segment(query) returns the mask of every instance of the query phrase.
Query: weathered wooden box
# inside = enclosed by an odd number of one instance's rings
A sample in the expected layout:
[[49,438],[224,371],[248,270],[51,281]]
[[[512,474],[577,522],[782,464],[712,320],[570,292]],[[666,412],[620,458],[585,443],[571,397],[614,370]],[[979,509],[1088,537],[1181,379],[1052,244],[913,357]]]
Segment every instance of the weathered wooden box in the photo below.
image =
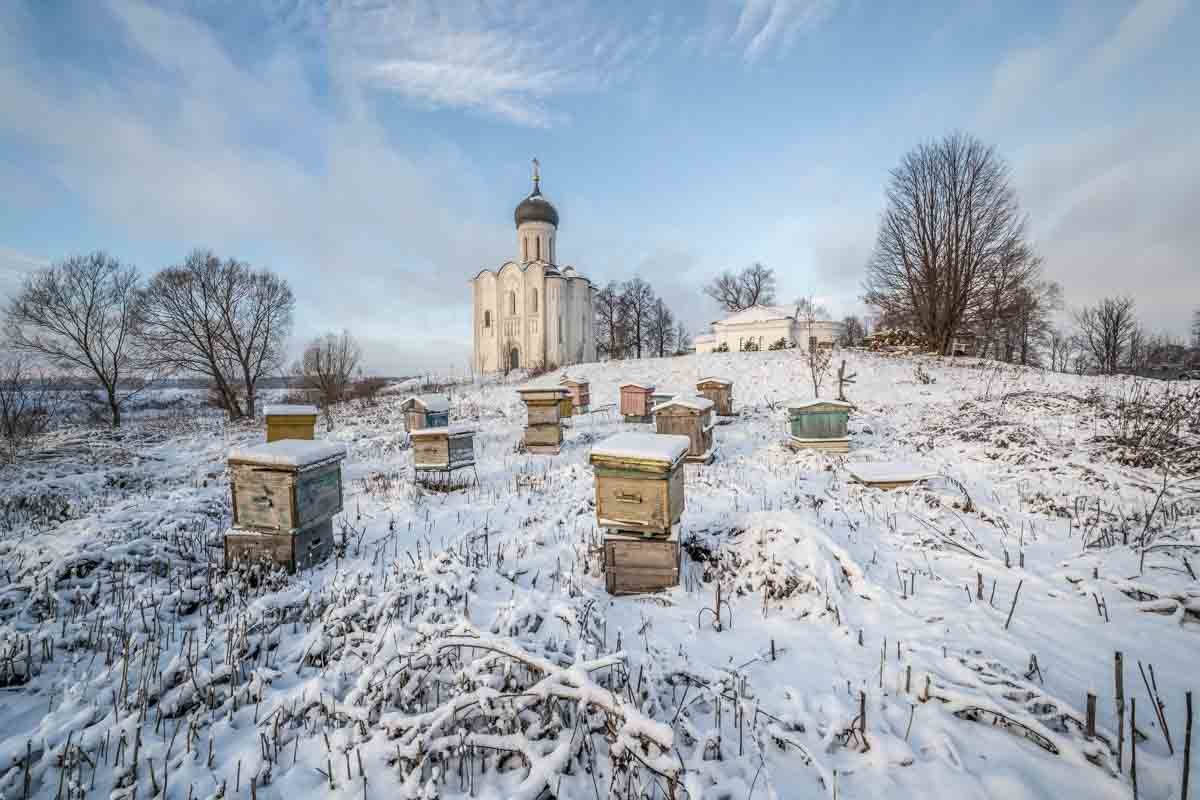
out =
[[570,396],[573,409],[573,413],[588,413],[590,406],[590,388],[588,382],[569,378],[564,376],[561,381],[563,387],[567,389]]
[[225,565],[252,562],[267,562],[285,567],[291,573],[311,567],[321,562],[332,552],[334,544],[332,518],[292,533],[272,533],[234,528],[227,532],[225,539]]
[[654,386],[631,383],[620,386],[620,412],[626,422],[651,422],[653,406],[652,396],[654,392]]
[[233,503],[233,529],[226,534],[226,556],[230,562],[252,557],[268,557],[292,571],[303,567],[332,547],[332,517],[343,509],[341,473],[341,461],[345,455],[345,446],[336,443],[287,439],[253,447],[233,449],[228,457]]
[[416,430],[433,427],[443,427],[448,425],[449,401],[445,395],[435,394],[409,396],[402,404],[401,408],[405,416],[405,430],[410,433]]
[[679,585],[680,573],[680,548],[677,539],[646,539],[617,534],[609,534],[604,537],[604,567],[606,590],[613,595],[627,595],[658,591]]
[[310,405],[266,405],[263,410],[267,431],[266,439],[268,443],[284,439],[313,440],[318,410],[316,406]]
[[474,429],[464,425],[454,425],[444,427],[420,429],[411,433],[413,445],[413,463],[416,470],[449,471],[473,465],[475,461],[474,448]]
[[711,463],[713,456],[713,401],[703,397],[675,398],[655,407],[656,430],[660,434],[666,434],[687,436],[690,443],[688,453],[685,460],[692,463]]
[[543,454],[556,454],[560,452],[562,440],[561,418],[563,400],[569,401],[568,389],[558,386],[532,386],[519,389],[518,392],[526,406],[527,414],[527,423],[524,433],[523,442],[528,452]]
[[847,427],[851,404],[843,401],[815,399],[788,403],[789,433],[789,445],[799,449],[811,449],[839,453],[848,452],[849,446]]
[[701,379],[697,384],[697,390],[700,395],[713,401],[715,413],[719,416],[733,416],[733,382],[713,377]]
[[601,528],[650,537],[667,537],[679,521],[685,506],[683,465],[690,443],[684,436],[636,433],[621,433],[593,446],[589,459],[595,473],[597,522]]

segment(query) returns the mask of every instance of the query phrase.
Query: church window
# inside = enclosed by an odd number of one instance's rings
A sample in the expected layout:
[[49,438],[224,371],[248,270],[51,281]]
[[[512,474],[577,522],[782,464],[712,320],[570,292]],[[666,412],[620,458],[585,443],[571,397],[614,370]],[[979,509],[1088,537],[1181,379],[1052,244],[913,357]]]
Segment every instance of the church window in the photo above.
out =
[[516,294],[513,290],[508,293],[509,305],[509,312],[512,316],[517,314],[517,301]]
[[541,237],[537,237],[536,242],[536,256],[537,260],[541,260],[542,256],[541,251]]
[[537,314],[538,310],[538,293],[536,289],[534,289],[531,294],[532,306],[532,312]]
[[489,309],[484,312],[484,328],[491,328],[491,313]]
[[528,261],[529,259],[528,236],[522,238],[522,261]]
[[558,318],[558,343],[561,345],[563,341],[563,331],[562,318],[560,315]]

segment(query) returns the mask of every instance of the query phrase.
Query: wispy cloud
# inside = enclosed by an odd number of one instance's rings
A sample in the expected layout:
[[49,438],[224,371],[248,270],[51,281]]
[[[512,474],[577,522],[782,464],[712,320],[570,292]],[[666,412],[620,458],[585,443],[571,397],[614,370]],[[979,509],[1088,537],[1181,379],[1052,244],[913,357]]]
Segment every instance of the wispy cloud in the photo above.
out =
[[732,45],[740,50],[745,60],[752,63],[775,54],[785,54],[794,48],[801,37],[816,30],[831,18],[840,5],[840,0],[742,0],[729,40]]
[[1185,0],[1138,0],[1121,20],[1116,29],[1097,46],[1091,55],[1087,70],[1092,77],[1102,77],[1131,61],[1148,48],[1183,10],[1186,4]]

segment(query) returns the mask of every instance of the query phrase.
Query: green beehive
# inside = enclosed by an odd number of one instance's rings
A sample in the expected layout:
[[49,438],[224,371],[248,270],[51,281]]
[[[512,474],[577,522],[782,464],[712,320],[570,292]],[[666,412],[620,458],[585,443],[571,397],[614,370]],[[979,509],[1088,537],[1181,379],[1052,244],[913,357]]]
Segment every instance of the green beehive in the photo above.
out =
[[811,449],[840,453],[848,452],[849,444],[847,426],[851,404],[844,401],[815,399],[788,403],[789,442],[794,448]]

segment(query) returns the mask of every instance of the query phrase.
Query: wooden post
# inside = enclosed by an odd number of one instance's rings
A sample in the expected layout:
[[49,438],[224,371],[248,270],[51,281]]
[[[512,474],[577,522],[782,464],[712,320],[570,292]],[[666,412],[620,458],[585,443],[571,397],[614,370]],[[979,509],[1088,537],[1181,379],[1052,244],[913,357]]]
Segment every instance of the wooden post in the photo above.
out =
[[1117,650],[1114,661],[1116,705],[1118,724],[1118,772],[1123,772],[1124,728],[1124,719],[1125,711],[1123,677],[1123,654]]
[[977,584],[976,599],[982,602],[983,596],[983,581],[981,572],[977,572]]
[[1096,732],[1096,703],[1097,699],[1096,694],[1092,692],[1087,692],[1086,719],[1086,735],[1089,740],[1095,738]]
[[1136,697],[1130,698],[1130,740],[1131,762],[1131,776],[1134,800],[1138,799],[1138,788],[1136,758]]
[[1190,770],[1190,750],[1192,738],[1192,723],[1193,719],[1192,700],[1192,691],[1186,692],[1186,711],[1185,740],[1183,758],[1184,759],[1183,768],[1181,799],[1187,800],[1189,792]]
[[1006,619],[1005,630],[1009,628],[1013,614],[1019,595],[1020,590],[1023,583],[1023,578],[1018,584],[1017,590],[1016,590],[1007,620]]

